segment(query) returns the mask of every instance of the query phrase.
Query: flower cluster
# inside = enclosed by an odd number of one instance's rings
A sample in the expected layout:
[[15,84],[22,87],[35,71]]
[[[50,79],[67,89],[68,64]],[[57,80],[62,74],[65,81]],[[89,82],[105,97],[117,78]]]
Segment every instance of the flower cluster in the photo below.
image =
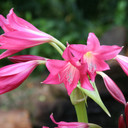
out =
[[[84,94],[84,96],[89,96],[97,103],[107,112],[107,111],[102,102],[99,96],[97,89],[94,85],[96,74],[101,75],[104,81],[106,87],[109,92],[116,100],[125,105],[127,105],[123,94],[114,81],[108,76],[103,72],[110,69],[109,65],[105,62],[112,59],[117,61],[127,75],[128,75],[128,57],[119,54],[123,47],[120,47],[116,45],[111,46],[101,45],[98,39],[94,33],[89,33],[86,45],[82,44],[71,44],[71,45],[67,43],[67,48],[59,41],[52,36],[46,33],[39,30],[31,24],[16,15],[12,8],[6,18],[0,15],[0,25],[4,32],[0,37],[0,49],[4,49],[7,50],[0,55],[0,59],[7,57],[13,62],[16,63],[0,68],[0,94],[2,94],[12,90],[18,87],[31,73],[36,67],[41,64],[45,64],[47,68],[50,73],[48,77],[41,83],[48,84],[57,84],[64,83],[67,90],[69,97],[77,86]],[[32,55],[21,55],[9,57],[9,56],[21,51],[22,50],[39,45],[44,43],[48,43],[52,45],[62,56],[63,60],[50,59],[38,56]],[[51,119],[57,124],[58,124],[58,128],[61,128],[62,126],[69,127],[69,123],[64,122],[56,123],[51,115]],[[76,123],[70,123],[71,128],[75,126],[83,126],[84,128],[88,127],[88,124]]]

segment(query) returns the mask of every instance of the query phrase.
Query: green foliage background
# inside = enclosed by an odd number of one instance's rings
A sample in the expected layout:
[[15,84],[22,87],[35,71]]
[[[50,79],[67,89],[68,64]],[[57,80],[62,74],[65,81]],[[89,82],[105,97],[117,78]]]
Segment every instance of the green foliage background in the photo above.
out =
[[[0,14],[6,16],[11,8],[14,8],[15,13],[19,16],[23,18],[31,23],[39,29],[43,31],[52,35],[65,44],[66,44],[67,40],[70,44],[73,43],[86,43],[86,39],[88,35],[89,32],[94,32],[99,38],[103,33],[105,31],[114,25],[128,27],[127,23],[128,21],[127,15],[128,11],[128,1],[126,0],[1,0],[0,3]],[[60,58],[60,56],[51,46],[47,44],[45,44],[24,50],[17,54],[30,54],[43,56],[51,58]],[[3,33],[2,29],[0,29],[0,33],[2,34]],[[7,63],[7,60],[6,60],[1,63]],[[2,49],[1,52],[3,52]]]

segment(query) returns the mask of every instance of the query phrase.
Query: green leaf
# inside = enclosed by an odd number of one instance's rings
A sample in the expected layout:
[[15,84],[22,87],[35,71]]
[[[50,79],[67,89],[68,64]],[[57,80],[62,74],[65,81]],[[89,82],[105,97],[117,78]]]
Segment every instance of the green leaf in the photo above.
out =
[[98,91],[96,86],[94,82],[91,82],[92,86],[94,87],[94,91],[90,91],[85,89],[80,86],[80,84],[78,84],[78,88],[86,95],[88,96],[93,100],[105,111],[107,115],[111,117],[111,116],[109,112],[103,103],[101,99]]

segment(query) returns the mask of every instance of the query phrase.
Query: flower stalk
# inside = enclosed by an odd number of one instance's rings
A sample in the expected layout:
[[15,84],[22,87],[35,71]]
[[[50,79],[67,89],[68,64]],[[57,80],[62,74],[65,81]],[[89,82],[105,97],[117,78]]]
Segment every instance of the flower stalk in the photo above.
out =
[[55,44],[57,43],[52,42],[48,43],[55,48],[60,54],[62,57],[63,52],[58,45]]
[[54,38],[53,37],[52,41],[64,50],[66,49],[65,45],[58,40]]
[[86,101],[84,100],[86,100],[84,94],[83,96],[82,90],[81,92],[79,88],[75,88],[71,94],[70,97],[71,101],[75,108],[76,113],[78,121],[79,122],[89,123],[88,122],[88,118],[87,114],[86,105],[85,106]]

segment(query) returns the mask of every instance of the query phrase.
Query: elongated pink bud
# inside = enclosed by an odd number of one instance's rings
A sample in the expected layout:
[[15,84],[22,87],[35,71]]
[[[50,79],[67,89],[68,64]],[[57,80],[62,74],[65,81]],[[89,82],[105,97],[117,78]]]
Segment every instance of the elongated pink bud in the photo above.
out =
[[106,87],[109,92],[113,97],[114,98],[121,103],[125,105],[126,105],[126,101],[125,98],[123,94],[119,88],[111,78],[104,73],[102,72],[97,72],[98,74],[102,76]]
[[15,63],[19,62],[17,63],[21,62],[24,62],[34,60],[48,60],[46,58],[38,56],[32,55],[18,55],[16,56],[8,57],[10,61],[14,62]]
[[126,126],[123,115],[121,114],[118,121],[118,128],[126,128]]

